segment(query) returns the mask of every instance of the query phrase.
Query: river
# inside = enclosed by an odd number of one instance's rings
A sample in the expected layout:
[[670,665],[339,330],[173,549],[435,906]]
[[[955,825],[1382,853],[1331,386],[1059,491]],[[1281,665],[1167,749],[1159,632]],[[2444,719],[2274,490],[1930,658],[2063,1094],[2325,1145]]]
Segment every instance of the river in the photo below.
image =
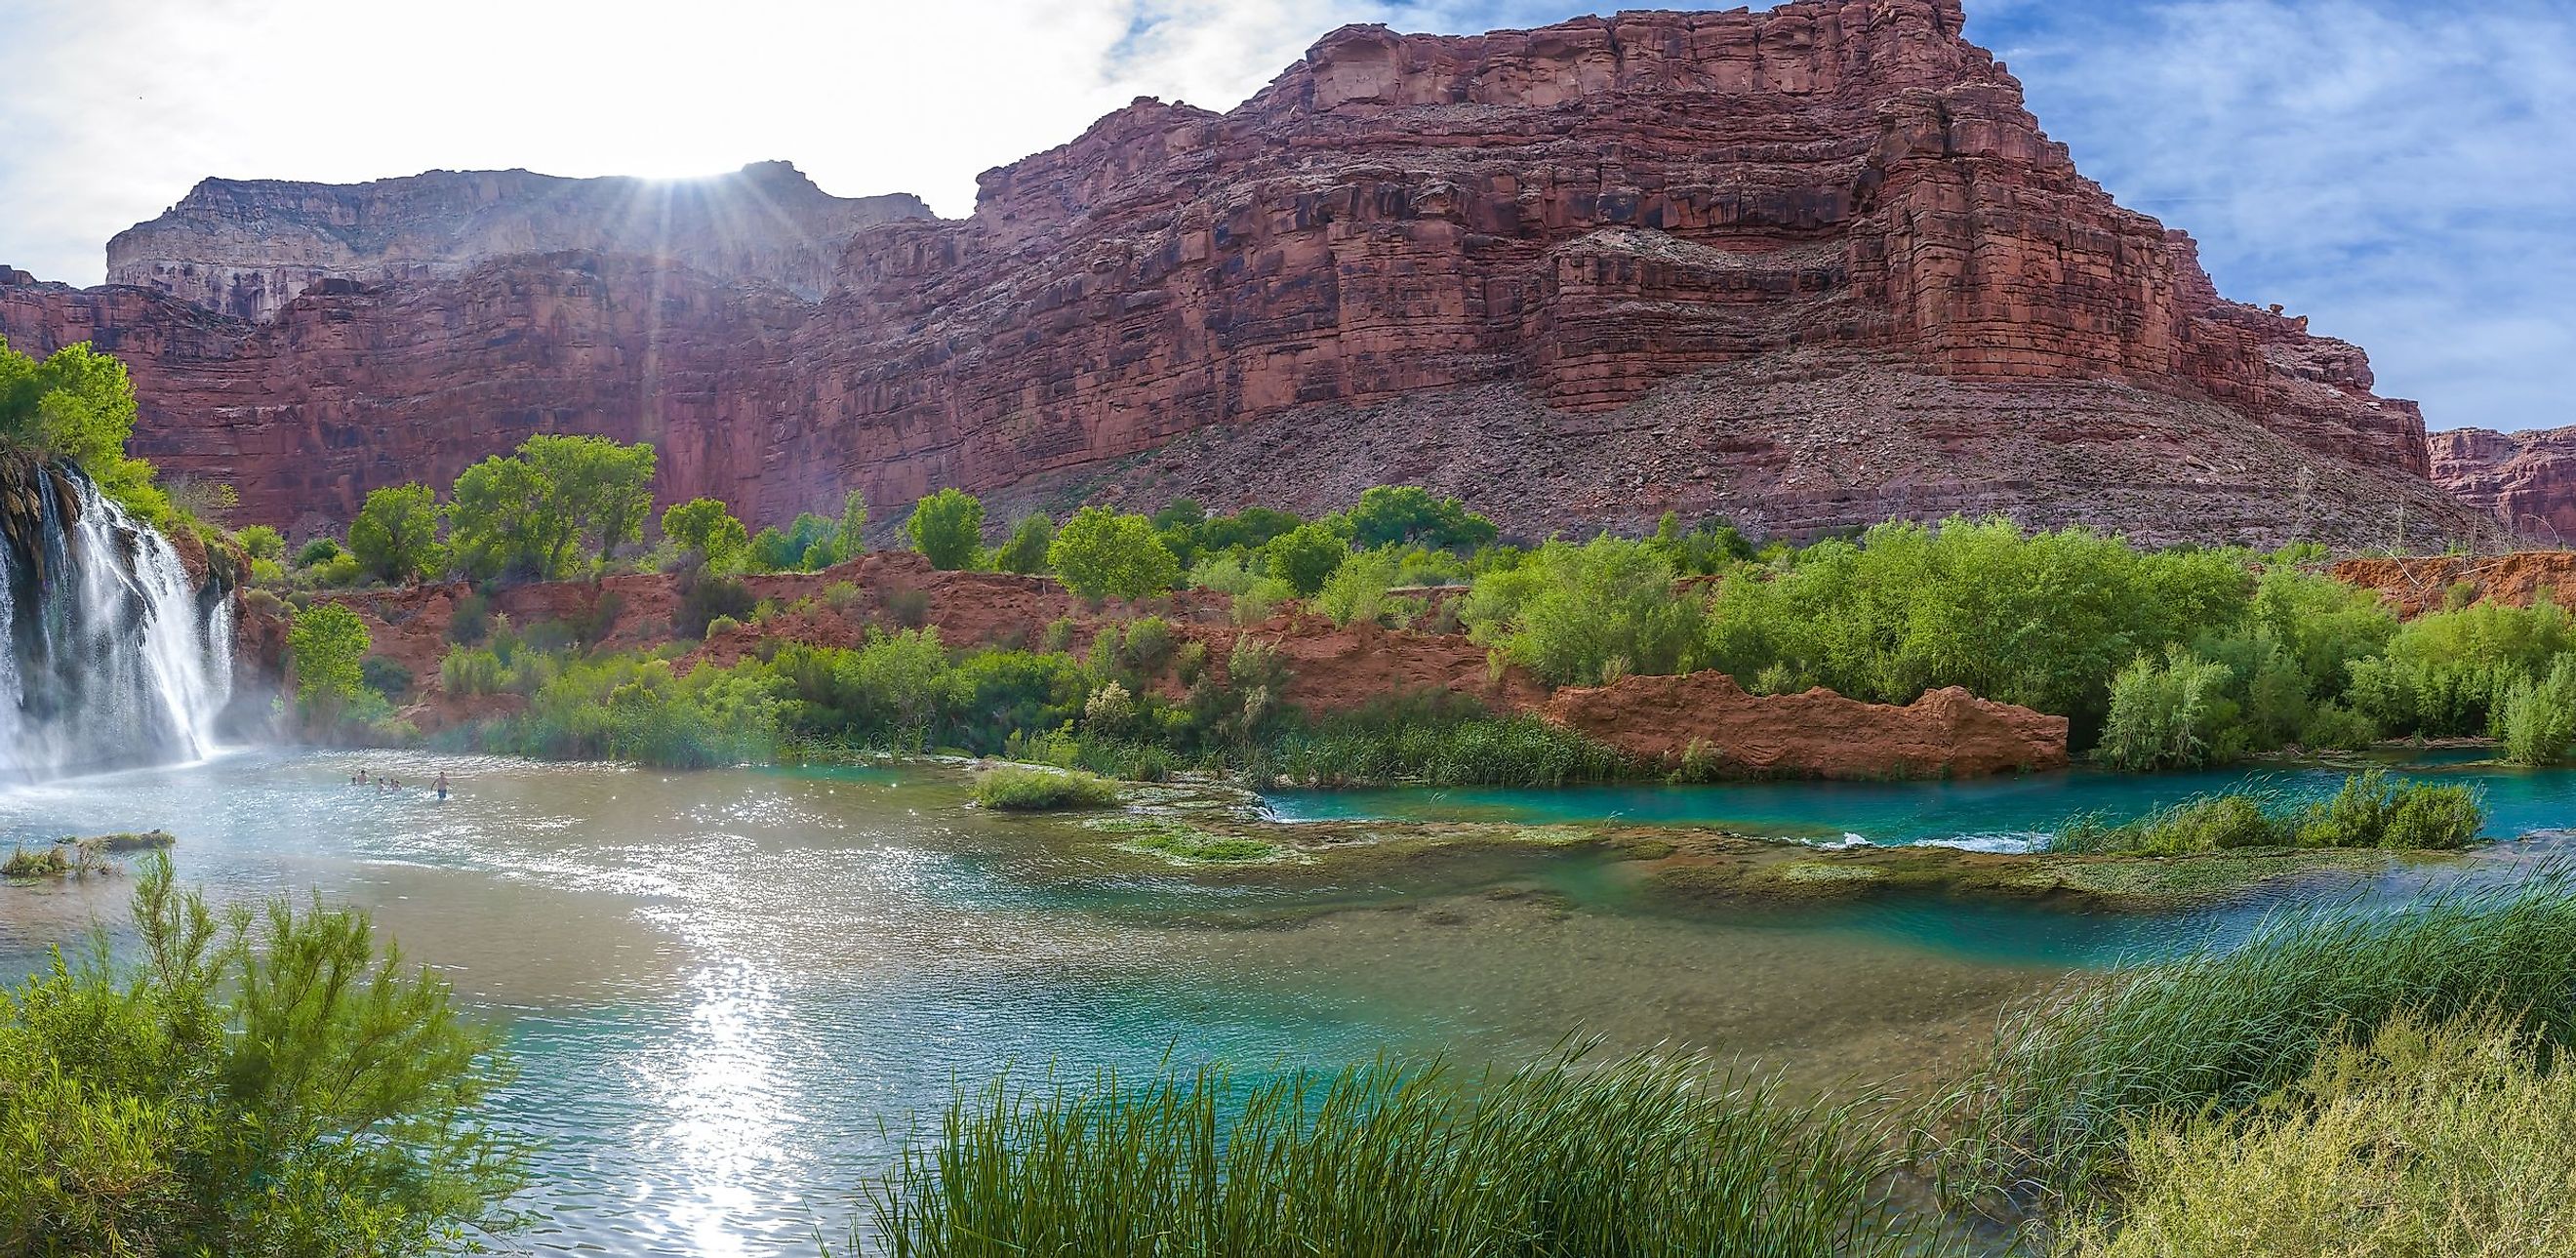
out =
[[[1998,1009],[2075,966],[2240,931],[2266,900],[2169,917],[2084,916],[2027,907],[1908,902],[1735,914],[1655,899],[1605,854],[1542,849],[1438,853],[1403,867],[1319,865],[1187,871],[1127,852],[1062,821],[991,816],[966,807],[963,775],[941,767],[673,771],[410,754],[275,751],[21,787],[0,794],[0,843],[162,826],[179,835],[178,871],[223,901],[314,892],[369,907],[406,951],[507,1027],[522,1073],[506,1094],[503,1121],[542,1142],[531,1205],[545,1221],[504,1248],[631,1255],[803,1255],[850,1226],[862,1177],[883,1165],[906,1117],[1003,1066],[1076,1072],[1221,1058],[1258,1067],[1344,1060],[1378,1051],[1442,1052],[1470,1065],[1534,1055],[1579,1032],[1624,1048],[1683,1042],[1758,1057],[1814,1079],[1926,1080],[1989,1032]],[[1282,815],[1618,817],[1729,823],[1756,831],[1894,842],[2026,835],[2077,810],[2132,811],[2239,779],[2058,775],[1983,783],[1813,784],[1547,792],[1386,792],[1279,797]],[[128,879],[0,889],[0,977],[22,974],[96,923],[121,923]],[[2426,771],[2477,779],[2514,832],[2576,820],[2576,773],[2512,773],[2437,763]],[[448,802],[345,785],[358,766],[418,783],[446,770],[460,787]],[[2331,779],[2273,772],[2264,781],[2302,791]]]

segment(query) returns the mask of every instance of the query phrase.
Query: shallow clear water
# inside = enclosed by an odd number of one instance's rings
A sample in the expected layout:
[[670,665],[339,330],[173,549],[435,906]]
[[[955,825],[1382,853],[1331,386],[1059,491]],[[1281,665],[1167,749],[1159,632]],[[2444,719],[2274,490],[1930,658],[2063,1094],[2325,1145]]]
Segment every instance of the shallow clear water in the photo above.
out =
[[1269,796],[1274,813],[1283,820],[1393,819],[1418,821],[1487,820],[1539,823],[1595,821],[1722,826],[1749,835],[1830,842],[1857,838],[1876,844],[1944,843],[2023,851],[2079,814],[2096,813],[2115,821],[2129,819],[2198,794],[2252,789],[2300,799],[2329,796],[2356,767],[2381,763],[2398,778],[2467,782],[2484,793],[2491,836],[2504,838],[2576,824],[2576,769],[2519,769],[2478,759],[2472,752],[2437,752],[2418,757],[2353,762],[2350,766],[2299,765],[2133,776],[2085,770],[1958,781],[1741,783],[1695,786],[1583,786],[1554,790],[1491,788],[1404,788],[1351,791],[1282,791]]
[[[1722,910],[1656,898],[1629,867],[1597,852],[1453,850],[1406,863],[1179,871],[1060,821],[992,817],[965,808],[961,777],[945,769],[670,772],[418,755],[247,753],[189,766],[72,780],[0,793],[0,843],[161,826],[179,835],[179,872],[223,900],[318,891],[372,908],[411,958],[444,972],[466,999],[508,1023],[523,1075],[507,1094],[504,1121],[544,1142],[532,1204],[547,1221],[505,1248],[621,1254],[812,1254],[815,1231],[838,1237],[906,1117],[1006,1064],[1075,1071],[1223,1058],[1257,1068],[1396,1051],[1442,1051],[1470,1065],[1543,1053],[1573,1032],[1628,1048],[1675,1042],[1752,1055],[1818,1082],[1932,1073],[1991,1030],[1997,1009],[2075,966],[2239,933],[2268,900],[2208,913],[2142,919],[1907,901],[1809,911]],[[0,890],[0,978],[39,966],[48,948],[123,917],[126,879]],[[1847,800],[1873,800],[1882,817],[1976,816],[1974,797],[1946,785],[1941,807],[1903,804],[1894,788],[1834,788],[1812,796],[1826,826],[1849,826]],[[359,764],[418,783],[446,768],[460,786],[451,802],[344,785]],[[1717,809],[1790,811],[1792,788],[1758,787]]]

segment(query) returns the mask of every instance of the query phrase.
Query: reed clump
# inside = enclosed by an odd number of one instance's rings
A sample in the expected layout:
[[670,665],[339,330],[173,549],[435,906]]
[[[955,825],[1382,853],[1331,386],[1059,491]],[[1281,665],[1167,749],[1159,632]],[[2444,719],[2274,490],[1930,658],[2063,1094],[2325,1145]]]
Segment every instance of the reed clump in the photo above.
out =
[[2216,942],[2175,962],[2127,965],[2074,984],[2007,1017],[1987,1054],[1937,1108],[1938,1168],[1950,1199],[1998,1214],[2055,1213],[2095,1195],[2122,1170],[2129,1126],[2164,1116],[2237,1114],[2299,1079],[2324,1047],[2350,1027],[2372,1027],[2402,1011],[2445,1020],[2487,1007],[2519,1011],[2537,1042],[2555,1049],[2576,1041],[2576,872],[2554,863],[2507,887],[2457,883],[2402,911],[2360,900],[2297,909],[2266,919],[2240,947]]
[[1911,1242],[1882,1189],[1897,1160],[1871,1118],[1874,1097],[1846,1103],[1791,1101],[1769,1078],[1734,1072],[1697,1055],[1641,1055],[1593,1069],[1569,1053],[1458,1089],[1440,1064],[1390,1062],[1249,1081],[1217,1066],[1131,1078],[1105,1073],[1078,1087],[1049,1079],[1027,1088],[1006,1077],[956,1099],[908,1144],[897,1168],[867,1187],[868,1220],[850,1239],[902,1258],[976,1258],[1034,1254],[1114,1254],[1150,1258],[1304,1258],[1315,1254],[1501,1258],[1682,1258],[1686,1255],[1897,1255]]

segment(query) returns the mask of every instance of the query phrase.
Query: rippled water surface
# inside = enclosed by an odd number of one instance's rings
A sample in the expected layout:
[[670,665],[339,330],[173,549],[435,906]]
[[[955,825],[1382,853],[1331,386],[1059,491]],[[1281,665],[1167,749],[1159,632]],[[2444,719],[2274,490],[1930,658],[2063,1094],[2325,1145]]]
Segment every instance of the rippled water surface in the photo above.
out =
[[[332,753],[243,753],[200,765],[91,778],[0,794],[0,843],[160,826],[177,833],[180,874],[228,900],[314,890],[371,907],[412,958],[442,970],[465,997],[508,1023],[523,1075],[507,1096],[507,1122],[544,1141],[533,1204],[548,1221],[510,1247],[621,1254],[804,1254],[850,1225],[860,1179],[882,1164],[906,1117],[1003,1065],[1140,1068],[1219,1057],[1256,1065],[1344,1059],[1382,1049],[1446,1052],[1471,1064],[1540,1053],[1576,1031],[1629,1047],[1676,1041],[1763,1056],[1819,1081],[1936,1069],[1991,1027],[1997,1007],[2075,965],[2238,931],[2255,909],[2162,918],[2092,918],[2018,908],[1899,902],[1829,911],[1744,913],[1658,901],[1606,856],[1536,850],[1439,853],[1414,863],[1181,872],[1061,822],[989,817],[965,808],[961,776],[938,768],[672,773],[591,765]],[[2012,800],[2038,780],[1973,787],[1735,788],[1688,805],[1732,817],[1805,815],[1809,829],[1934,833],[1985,833],[2023,824]],[[0,888],[0,974],[20,974],[96,921],[121,922],[127,882]],[[460,785],[452,801],[345,786],[359,764],[418,783],[444,767]],[[1478,797],[1476,807],[1579,814],[1601,795]],[[1668,793],[1642,792],[1619,810],[1684,809]],[[1418,796],[1353,796],[1338,802],[1361,814]]]

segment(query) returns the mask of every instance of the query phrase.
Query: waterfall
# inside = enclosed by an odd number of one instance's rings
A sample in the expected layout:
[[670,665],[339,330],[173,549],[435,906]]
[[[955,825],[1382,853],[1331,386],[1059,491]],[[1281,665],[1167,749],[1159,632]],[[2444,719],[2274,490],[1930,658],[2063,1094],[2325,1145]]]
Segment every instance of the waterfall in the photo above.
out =
[[231,692],[232,601],[221,594],[201,597],[169,539],[107,498],[76,467],[36,466],[0,493],[9,496],[7,545],[0,547],[0,619],[10,635],[0,655],[0,780],[42,779],[98,769],[201,759],[214,747],[214,724]]

